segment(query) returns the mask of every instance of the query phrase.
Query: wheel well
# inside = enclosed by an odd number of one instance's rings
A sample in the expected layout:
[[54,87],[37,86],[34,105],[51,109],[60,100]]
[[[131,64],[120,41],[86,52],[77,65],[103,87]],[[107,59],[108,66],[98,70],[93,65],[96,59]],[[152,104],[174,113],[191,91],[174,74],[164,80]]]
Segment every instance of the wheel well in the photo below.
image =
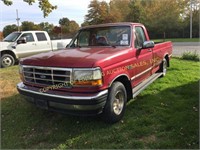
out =
[[17,59],[15,55],[12,51],[8,50],[5,50],[0,52],[0,56],[4,55],[5,54],[10,54],[12,57],[13,55],[13,57],[16,61]]
[[126,90],[127,94],[127,101],[131,100],[132,98],[133,93],[132,95],[132,89],[131,84],[129,80],[126,76],[122,76],[118,77],[118,78],[114,80],[114,82],[117,81],[121,82],[124,86]]
[[167,55],[164,57],[167,61],[167,67],[170,67],[169,56]]

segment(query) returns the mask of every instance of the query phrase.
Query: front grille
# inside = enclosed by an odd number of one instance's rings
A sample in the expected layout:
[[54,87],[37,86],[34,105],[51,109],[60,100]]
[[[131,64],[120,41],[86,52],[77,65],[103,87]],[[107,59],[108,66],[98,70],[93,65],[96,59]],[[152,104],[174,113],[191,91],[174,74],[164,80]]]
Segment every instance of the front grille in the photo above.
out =
[[[35,84],[48,85],[54,85],[64,83],[69,83],[64,85],[69,86],[71,82],[72,69],[66,68],[58,68],[48,67],[30,66],[23,66],[23,72],[24,78],[27,83]],[[68,88],[70,87],[65,87]]]

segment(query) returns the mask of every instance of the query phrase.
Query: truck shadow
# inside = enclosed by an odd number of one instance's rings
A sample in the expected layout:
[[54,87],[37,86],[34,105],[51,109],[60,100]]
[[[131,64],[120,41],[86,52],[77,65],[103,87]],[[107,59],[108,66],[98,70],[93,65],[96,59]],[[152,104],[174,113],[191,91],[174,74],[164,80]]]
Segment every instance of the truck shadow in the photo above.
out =
[[[143,137],[155,132],[155,130],[165,132],[173,128],[175,131],[180,129],[183,123],[187,128],[191,123],[191,119],[195,117],[189,115],[183,116],[177,116],[177,111],[190,111],[188,106],[192,106],[198,108],[198,81],[172,88],[168,88],[162,91],[158,91],[153,94],[145,93],[141,93],[136,99],[136,101],[130,102],[127,106],[126,112],[123,121],[112,125],[107,124],[102,121],[100,117],[81,117],[66,115],[54,112],[49,112],[38,108],[27,102],[24,97],[18,94],[1,100],[2,108],[1,118],[2,138],[2,148],[8,149],[13,148],[49,148],[56,148],[60,145],[65,143],[68,148],[76,147],[76,144],[84,141],[81,137],[88,138],[95,137],[100,138],[103,133],[109,135],[112,131],[117,129],[124,132],[114,133],[115,135],[126,133],[128,137],[132,138],[135,136]],[[9,140],[11,136],[16,142],[12,147],[8,147],[10,141]],[[78,138],[72,147],[68,144],[70,140],[76,138]],[[139,129],[144,128],[149,128],[148,133]],[[173,120],[180,121],[180,123],[173,124]],[[166,124],[171,119],[171,123],[166,125]],[[89,144],[87,148],[91,148]],[[183,118],[177,118],[179,117],[185,117]]]

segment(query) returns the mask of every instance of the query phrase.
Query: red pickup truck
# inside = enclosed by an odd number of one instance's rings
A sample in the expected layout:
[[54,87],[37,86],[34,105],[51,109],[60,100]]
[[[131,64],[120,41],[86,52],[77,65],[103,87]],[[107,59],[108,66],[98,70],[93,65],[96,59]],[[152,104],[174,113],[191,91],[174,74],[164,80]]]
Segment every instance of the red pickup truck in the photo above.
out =
[[167,42],[155,44],[153,41],[150,41],[146,28],[142,24],[136,23],[112,23],[85,27],[81,28],[66,49],[58,51],[40,54],[25,58],[20,60],[19,69],[20,75],[22,82],[17,85],[17,88],[20,93],[29,97],[27,100],[41,108],[70,114],[87,115],[91,115],[102,114],[103,118],[108,122],[114,123],[122,119],[125,111],[127,101],[132,99],[159,77],[166,75],[167,67],[169,67],[170,58],[172,54],[172,42]]

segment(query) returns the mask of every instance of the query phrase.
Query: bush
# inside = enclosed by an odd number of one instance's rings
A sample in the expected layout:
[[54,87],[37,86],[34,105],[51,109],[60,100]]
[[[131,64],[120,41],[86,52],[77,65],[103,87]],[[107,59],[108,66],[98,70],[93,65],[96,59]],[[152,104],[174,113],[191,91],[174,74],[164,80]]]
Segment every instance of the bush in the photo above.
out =
[[181,58],[185,60],[191,60],[196,61],[200,61],[200,56],[195,50],[194,54],[193,52],[187,52],[183,53],[183,54]]

